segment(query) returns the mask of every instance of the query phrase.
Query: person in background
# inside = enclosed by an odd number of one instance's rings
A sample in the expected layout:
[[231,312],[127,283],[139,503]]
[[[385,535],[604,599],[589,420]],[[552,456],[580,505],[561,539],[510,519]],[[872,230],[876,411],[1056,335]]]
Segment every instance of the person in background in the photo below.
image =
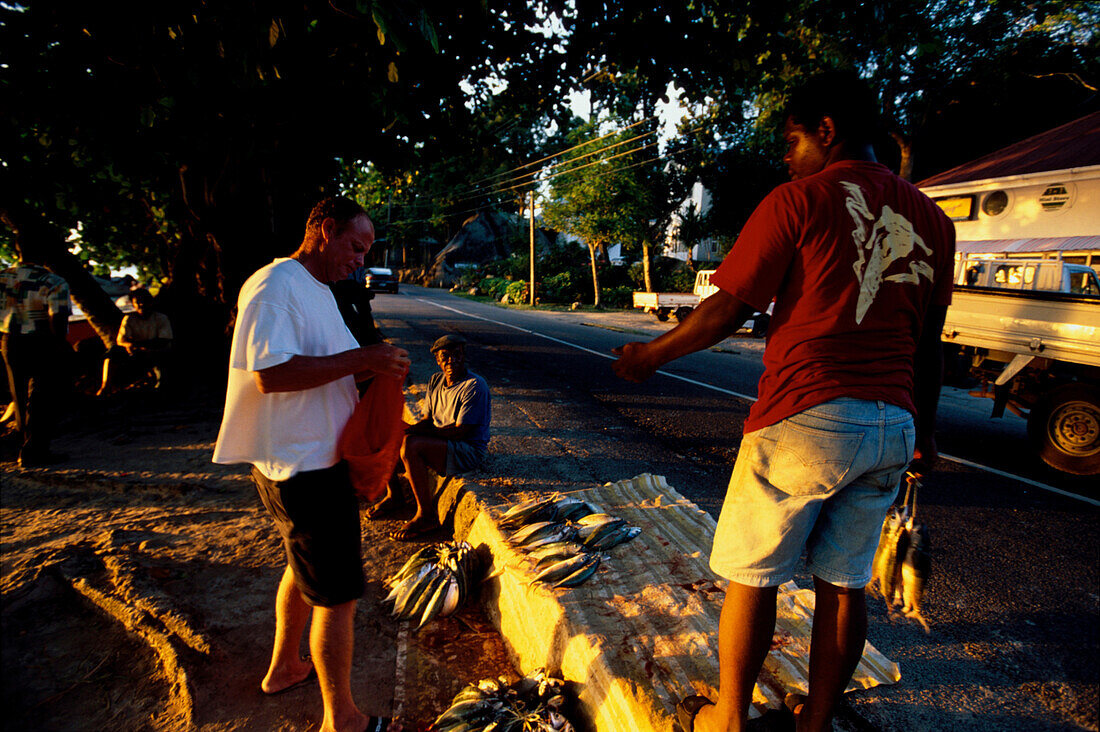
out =
[[[430,377],[427,390],[427,416],[407,428],[401,449],[401,460],[416,503],[416,512],[406,525],[392,534],[395,540],[411,540],[440,526],[435,513],[428,467],[443,477],[475,470],[483,463],[490,438],[491,398],[489,387],[483,378],[467,368],[465,338],[455,333],[438,338],[430,348],[441,370]],[[368,510],[368,517],[376,517],[401,500],[392,480],[384,497]]]
[[170,321],[165,314],[154,310],[152,296],[146,289],[140,288],[131,291],[129,298],[134,310],[123,317],[116,339],[116,346],[110,350],[104,360],[102,384],[96,396],[108,394],[117,381],[119,372],[129,365],[137,375],[152,373],[155,379],[155,388],[161,389],[166,358],[170,351],[173,337]]
[[29,468],[60,462],[65,456],[51,452],[50,446],[60,407],[60,399],[65,388],[63,373],[71,350],[66,341],[70,311],[69,287],[64,279],[48,270],[26,252],[21,251],[21,263],[0,272],[0,352],[3,358],[14,411],[15,426],[21,440],[17,461],[21,467]]
[[925,471],[937,456],[933,433],[942,372],[940,334],[952,293],[953,224],[929,198],[876,161],[872,144],[878,132],[875,95],[855,75],[833,72],[816,76],[790,97],[783,132],[788,147],[784,159],[793,180],[773,190],[755,210],[711,282],[719,287],[683,323],[650,343],[630,343],[617,350],[616,374],[631,381],[645,380],[666,362],[710,346],[735,332],[753,311],[763,311],[775,297],[757,400],[751,407],[714,538],[710,567],[729,580],[719,627],[720,690],[716,701],[695,694],[680,701],[677,711],[684,732],[738,732],[746,724],[753,688],[773,638],[778,586],[790,579],[804,549],[816,592],[809,666],[809,695],[791,702],[799,732],[830,729],[833,710],[863,654],[867,625],[864,591],[883,520],[911,459],[915,470]]
[[[270,666],[260,685],[265,695],[277,694],[306,682],[316,671],[325,710],[320,732],[359,732],[378,722],[359,711],[350,684],[355,605],[364,590],[358,501],[338,452],[338,440],[359,399],[355,383],[376,374],[403,379],[410,364],[406,351],[384,343],[361,347],[344,324],[328,284],[348,277],[363,261],[374,240],[374,225],[359,204],[346,198],[328,198],[317,204],[309,215],[302,244],[289,258],[278,259],[254,273],[241,288],[231,350],[226,405],[213,459],[217,463],[251,463],[254,483],[283,540],[288,563],[277,590],[275,637]],[[311,657],[301,658],[298,648],[308,623]]]
[[365,346],[382,342],[384,337],[374,321],[371,306],[374,294],[364,286],[367,267],[359,267],[350,277],[329,284],[345,323],[361,346]]

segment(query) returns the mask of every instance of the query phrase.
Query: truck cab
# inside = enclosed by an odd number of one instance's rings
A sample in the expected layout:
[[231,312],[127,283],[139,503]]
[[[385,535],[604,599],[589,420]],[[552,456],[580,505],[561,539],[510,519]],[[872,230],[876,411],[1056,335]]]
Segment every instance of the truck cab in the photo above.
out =
[[1023,291],[1035,291],[1058,292],[1089,296],[1100,296],[1100,279],[1092,268],[1081,264],[1067,263],[1060,260],[1000,258],[992,259],[962,258],[956,263],[955,280],[956,285]]

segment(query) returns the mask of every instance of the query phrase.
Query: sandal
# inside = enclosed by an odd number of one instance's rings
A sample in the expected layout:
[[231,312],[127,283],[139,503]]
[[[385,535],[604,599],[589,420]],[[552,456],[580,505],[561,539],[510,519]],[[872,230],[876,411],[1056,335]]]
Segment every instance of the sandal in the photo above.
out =
[[700,695],[689,695],[676,704],[676,710],[677,718],[682,732],[694,732],[694,721],[696,716],[703,707],[715,704],[710,699]]

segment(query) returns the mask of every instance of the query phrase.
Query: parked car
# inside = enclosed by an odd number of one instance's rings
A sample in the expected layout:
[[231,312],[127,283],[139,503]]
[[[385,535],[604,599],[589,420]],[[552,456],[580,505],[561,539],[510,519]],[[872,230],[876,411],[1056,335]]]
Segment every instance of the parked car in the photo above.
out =
[[387,292],[395,294],[398,293],[398,281],[391,269],[382,267],[371,267],[366,270],[364,281],[364,287],[373,292]]

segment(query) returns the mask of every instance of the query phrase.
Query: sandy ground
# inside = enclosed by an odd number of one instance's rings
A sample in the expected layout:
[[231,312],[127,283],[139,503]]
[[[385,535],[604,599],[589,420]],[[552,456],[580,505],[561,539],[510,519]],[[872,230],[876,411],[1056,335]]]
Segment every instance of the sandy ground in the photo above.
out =
[[[4,730],[314,730],[322,715],[319,689],[313,684],[274,698],[264,697],[259,688],[274,631],[273,600],[284,562],[280,541],[242,466],[217,466],[209,462],[222,406],[207,394],[176,402],[132,392],[107,403],[89,404],[67,419],[54,447],[70,459],[49,468],[21,471],[14,462],[15,446],[9,435],[0,446],[0,523]],[[382,608],[383,582],[420,544],[393,543],[385,535],[400,524],[394,519],[362,522],[367,591],[357,610],[353,689],[362,711],[385,718],[399,714],[408,729],[423,729],[465,682],[512,671],[497,633],[474,605],[413,635]],[[431,541],[448,539],[441,530]]]
[[[301,730],[316,729],[322,713],[319,691],[314,684],[268,699],[259,690],[274,632],[273,601],[284,563],[280,541],[242,466],[219,466],[209,462],[223,406],[219,393],[196,393],[174,400],[139,391],[120,394],[107,401],[77,400],[62,425],[54,447],[69,459],[48,468],[22,470],[15,464],[16,446],[12,435],[0,436],[0,570],[3,729],[16,730]],[[501,640],[475,603],[453,617],[435,620],[416,634],[390,617],[380,600],[388,590],[382,583],[422,544],[393,543],[386,535],[400,525],[400,517],[362,524],[367,591],[357,611],[353,690],[364,713],[401,719],[404,729],[424,729],[466,682],[513,672]],[[675,325],[629,312],[561,313],[560,317],[650,338]],[[763,348],[763,340],[738,339],[738,350]],[[441,531],[425,541],[450,539]],[[509,493],[517,486],[500,484],[496,489]]]

